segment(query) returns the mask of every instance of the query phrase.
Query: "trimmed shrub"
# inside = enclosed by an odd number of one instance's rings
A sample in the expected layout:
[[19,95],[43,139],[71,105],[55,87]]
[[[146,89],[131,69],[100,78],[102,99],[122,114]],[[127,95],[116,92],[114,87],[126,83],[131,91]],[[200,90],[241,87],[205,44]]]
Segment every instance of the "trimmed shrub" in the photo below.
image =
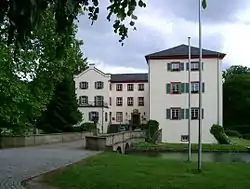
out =
[[95,123],[90,122],[86,122],[82,124],[81,123],[80,130],[82,131],[86,131],[90,132],[95,130],[96,128]]
[[212,126],[210,130],[210,133],[214,135],[215,139],[217,140],[219,144],[230,144],[230,140],[229,139],[225,133],[223,127],[219,125],[216,124],[212,125]]
[[146,141],[150,142],[153,140],[151,140],[155,133],[158,131],[159,127],[159,122],[155,120],[149,120],[146,127]]
[[225,134],[228,136],[241,138],[242,136],[238,131],[234,130],[225,130]]

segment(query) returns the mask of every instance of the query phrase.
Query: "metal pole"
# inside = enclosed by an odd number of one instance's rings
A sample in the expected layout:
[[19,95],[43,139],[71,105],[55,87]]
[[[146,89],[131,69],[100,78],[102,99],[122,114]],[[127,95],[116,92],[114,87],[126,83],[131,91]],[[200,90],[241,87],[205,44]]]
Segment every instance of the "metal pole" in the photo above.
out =
[[199,37],[199,114],[198,133],[198,168],[199,172],[201,170],[202,152],[202,36],[201,19],[201,6],[202,0],[198,0],[199,2]]
[[188,109],[189,113],[188,116],[189,114],[188,121],[188,161],[191,161],[191,133],[190,129],[191,125],[191,75],[190,77],[191,73],[191,44],[190,46],[191,37],[188,37],[188,63],[189,67],[188,72],[188,83],[189,87],[188,100]]

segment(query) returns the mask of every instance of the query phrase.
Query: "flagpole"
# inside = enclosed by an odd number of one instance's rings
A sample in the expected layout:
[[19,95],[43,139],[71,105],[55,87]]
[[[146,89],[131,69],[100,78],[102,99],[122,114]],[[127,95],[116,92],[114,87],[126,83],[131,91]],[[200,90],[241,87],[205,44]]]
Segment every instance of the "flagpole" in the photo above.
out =
[[202,152],[202,36],[201,19],[201,0],[197,0],[199,1],[199,114],[198,131],[198,168],[199,172],[201,170]]
[[190,129],[191,131],[190,127],[191,123],[191,75],[190,77],[191,71],[191,47],[190,42],[191,44],[191,37],[188,37],[188,66],[189,64],[188,71],[188,84],[189,88],[188,99],[188,112],[189,110],[188,116],[189,114],[188,121],[188,161],[191,161],[191,134]]

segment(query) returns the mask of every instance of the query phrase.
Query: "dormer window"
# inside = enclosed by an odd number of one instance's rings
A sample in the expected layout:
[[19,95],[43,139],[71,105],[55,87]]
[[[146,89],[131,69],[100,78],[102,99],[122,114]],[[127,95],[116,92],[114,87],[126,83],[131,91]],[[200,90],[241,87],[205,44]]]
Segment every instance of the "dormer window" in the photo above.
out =
[[95,89],[103,89],[104,87],[104,82],[100,81],[96,81],[98,82],[95,82]]

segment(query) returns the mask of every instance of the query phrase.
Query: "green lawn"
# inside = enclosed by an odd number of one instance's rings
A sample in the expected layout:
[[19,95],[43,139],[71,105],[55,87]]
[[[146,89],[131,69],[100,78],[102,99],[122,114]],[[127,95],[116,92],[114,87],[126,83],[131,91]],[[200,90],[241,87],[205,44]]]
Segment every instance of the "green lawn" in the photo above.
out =
[[245,139],[241,138],[236,138],[230,137],[230,139],[234,144],[244,146],[250,147],[250,140]]
[[55,172],[44,175],[45,182],[62,189],[249,189],[250,185],[250,164],[244,163],[204,163],[202,173],[198,173],[196,170],[197,163],[188,163],[179,161],[159,159],[151,157],[136,156],[128,155],[122,155],[114,153],[104,153],[85,160],[76,164]]
[[[134,145],[134,149],[139,149],[137,150],[144,149],[152,148],[167,149],[165,150],[169,149],[182,150],[188,149],[188,144],[182,143],[163,143],[155,144],[144,142],[143,143],[139,143]],[[225,151],[247,151],[247,148],[244,146],[246,145],[238,144],[241,139],[237,141],[239,142],[237,143],[236,141],[235,144],[230,145],[212,144],[203,144],[202,146],[203,151],[220,151],[218,150]],[[193,150],[197,150],[198,149],[198,145],[196,144],[192,144],[192,148]],[[248,139],[248,143],[250,144],[250,142]],[[246,143],[247,139],[245,142]]]

